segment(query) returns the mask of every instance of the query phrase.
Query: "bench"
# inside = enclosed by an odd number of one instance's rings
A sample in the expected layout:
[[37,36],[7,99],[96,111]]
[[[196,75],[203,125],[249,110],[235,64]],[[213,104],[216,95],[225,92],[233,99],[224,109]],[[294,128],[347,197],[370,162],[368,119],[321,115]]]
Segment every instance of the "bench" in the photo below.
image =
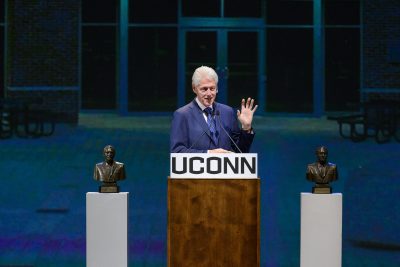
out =
[[350,139],[355,142],[359,142],[364,140],[369,137],[374,137],[377,143],[387,143],[393,136],[396,141],[400,142],[400,103],[396,101],[382,100],[377,101],[372,101],[360,104],[361,112],[356,114],[347,114],[340,116],[328,116],[328,119],[332,120],[336,120],[339,125],[339,134],[344,138]]
[[26,100],[22,99],[4,98],[0,100],[0,138],[8,138],[15,134],[16,136],[25,138],[30,137],[34,137],[49,136],[53,134],[55,130],[55,114],[49,110],[41,108],[42,100],[40,99],[30,99]]

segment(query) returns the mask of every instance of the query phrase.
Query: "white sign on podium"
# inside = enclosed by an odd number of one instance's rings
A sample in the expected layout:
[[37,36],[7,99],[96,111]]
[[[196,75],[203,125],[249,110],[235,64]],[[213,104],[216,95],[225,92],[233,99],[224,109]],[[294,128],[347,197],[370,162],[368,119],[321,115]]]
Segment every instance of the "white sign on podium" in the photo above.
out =
[[214,178],[219,179],[258,179],[257,153],[171,153],[170,160],[170,178],[194,178],[203,179],[207,178],[212,179]]

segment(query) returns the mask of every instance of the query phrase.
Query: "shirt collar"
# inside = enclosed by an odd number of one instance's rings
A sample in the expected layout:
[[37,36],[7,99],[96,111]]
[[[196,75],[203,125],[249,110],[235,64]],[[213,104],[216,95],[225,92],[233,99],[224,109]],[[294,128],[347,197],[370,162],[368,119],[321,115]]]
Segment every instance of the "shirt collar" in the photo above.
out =
[[[195,97],[195,100],[198,105],[202,111],[205,111],[203,110],[207,107],[205,106],[201,103],[197,97]],[[213,104],[210,108],[213,110],[214,109],[213,106]]]

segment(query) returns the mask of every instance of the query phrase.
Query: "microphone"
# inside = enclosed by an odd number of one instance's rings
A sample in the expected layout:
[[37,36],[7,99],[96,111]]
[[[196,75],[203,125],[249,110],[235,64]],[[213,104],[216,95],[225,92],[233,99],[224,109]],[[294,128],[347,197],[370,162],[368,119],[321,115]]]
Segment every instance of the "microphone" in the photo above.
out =
[[216,117],[220,119],[217,119],[217,121],[219,121],[220,128],[222,128],[225,133],[229,138],[231,141],[235,146],[240,153],[243,153],[236,143],[235,141],[234,143],[234,141],[229,134],[225,129],[223,125],[219,116],[220,116],[220,114],[219,110],[216,110],[215,113]]

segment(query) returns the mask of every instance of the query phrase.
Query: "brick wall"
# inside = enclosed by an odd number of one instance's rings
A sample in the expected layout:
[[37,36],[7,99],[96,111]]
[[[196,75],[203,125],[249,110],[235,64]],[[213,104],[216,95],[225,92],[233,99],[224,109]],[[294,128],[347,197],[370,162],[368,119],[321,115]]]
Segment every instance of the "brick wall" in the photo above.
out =
[[363,68],[364,72],[363,85],[364,88],[382,88],[386,89],[395,88],[400,88],[400,0],[366,0],[364,3],[363,22],[364,20],[363,39]]
[[79,105],[79,24],[80,0],[9,0],[7,7],[7,56],[6,73],[7,97],[29,99],[42,98],[42,107],[58,113],[59,120],[77,123],[78,119]]

